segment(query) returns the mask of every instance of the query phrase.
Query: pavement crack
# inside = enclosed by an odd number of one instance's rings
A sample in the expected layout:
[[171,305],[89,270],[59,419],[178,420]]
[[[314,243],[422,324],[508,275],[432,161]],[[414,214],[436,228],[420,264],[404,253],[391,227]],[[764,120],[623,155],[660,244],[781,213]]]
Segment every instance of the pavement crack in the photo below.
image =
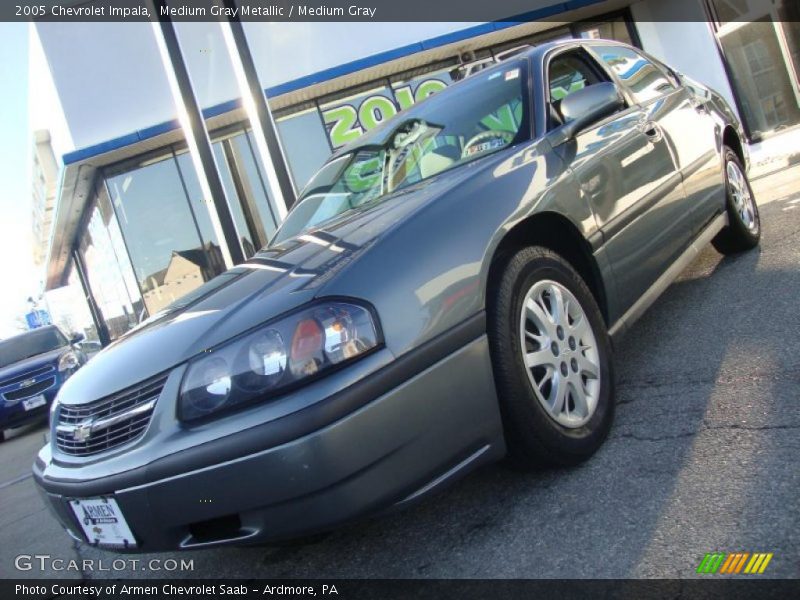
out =
[[779,424],[757,425],[737,424],[719,425],[709,424],[704,420],[702,430],[733,430],[756,431],[781,430],[785,430],[800,429],[800,424]]
[[686,432],[679,434],[675,434],[660,436],[646,436],[633,433],[622,433],[612,436],[612,439],[633,439],[637,441],[657,442],[661,441],[691,437],[695,436],[699,432],[695,431],[690,432]]
[[789,430],[800,429],[800,424],[777,424],[755,425],[740,424],[736,423],[732,424],[710,424],[704,419],[699,429],[681,433],[650,436],[629,432],[620,433],[612,436],[611,439],[633,439],[637,441],[648,442],[656,442],[693,437],[705,431],[722,430],[757,431],[782,430]]
[[[793,379],[800,374],[800,365],[791,365],[782,368],[778,371],[771,369],[759,369],[743,374],[731,375],[718,372],[712,372],[702,373],[698,372],[676,373],[646,376],[641,378],[623,379],[619,380],[616,385],[618,389],[647,389],[651,390],[669,387],[681,387],[701,385],[729,385],[769,380]],[[627,404],[638,400],[638,398],[620,400],[617,404]]]

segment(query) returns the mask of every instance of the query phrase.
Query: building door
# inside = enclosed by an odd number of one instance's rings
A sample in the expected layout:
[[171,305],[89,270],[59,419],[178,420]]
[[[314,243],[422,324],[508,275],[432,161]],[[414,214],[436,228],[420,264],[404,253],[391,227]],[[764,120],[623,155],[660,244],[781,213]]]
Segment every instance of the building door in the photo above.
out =
[[751,139],[758,140],[765,136],[800,124],[800,85],[798,81],[798,49],[800,45],[800,10],[795,0],[777,0],[773,3],[760,0],[709,0],[717,26],[717,35],[728,66],[741,115]]

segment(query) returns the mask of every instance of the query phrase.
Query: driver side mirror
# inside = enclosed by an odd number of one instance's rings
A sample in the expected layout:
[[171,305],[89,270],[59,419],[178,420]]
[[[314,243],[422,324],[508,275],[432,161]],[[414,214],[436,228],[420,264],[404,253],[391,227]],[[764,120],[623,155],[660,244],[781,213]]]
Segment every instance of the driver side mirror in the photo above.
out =
[[75,333],[70,339],[70,344],[74,345],[79,343],[85,340],[85,335],[81,333]]
[[601,82],[578,90],[565,97],[560,103],[560,112],[566,123],[553,132],[555,139],[551,139],[551,143],[555,146],[562,144],[573,138],[576,134],[623,107],[624,101],[617,86],[611,82]]

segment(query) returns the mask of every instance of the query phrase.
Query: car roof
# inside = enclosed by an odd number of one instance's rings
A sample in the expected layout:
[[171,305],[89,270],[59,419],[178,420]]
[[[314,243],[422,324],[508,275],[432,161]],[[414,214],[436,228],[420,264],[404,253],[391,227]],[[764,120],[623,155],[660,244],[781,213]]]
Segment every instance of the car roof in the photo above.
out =
[[561,39],[543,43],[532,47],[516,56],[525,56],[532,59],[541,59],[549,52],[554,49],[562,47],[577,46],[615,45],[625,47],[632,47],[625,43],[614,40],[602,38],[570,38],[568,39]]

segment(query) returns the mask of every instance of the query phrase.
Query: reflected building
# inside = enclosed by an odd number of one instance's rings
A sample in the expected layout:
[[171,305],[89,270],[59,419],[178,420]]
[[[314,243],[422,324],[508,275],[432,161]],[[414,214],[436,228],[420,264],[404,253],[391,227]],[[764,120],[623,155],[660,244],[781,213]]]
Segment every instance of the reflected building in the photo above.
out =
[[145,278],[142,288],[144,302],[151,315],[159,312],[178,299],[199,287],[224,269],[224,263],[220,247],[209,242],[206,247],[180,251],[173,251],[167,267],[151,274]]

